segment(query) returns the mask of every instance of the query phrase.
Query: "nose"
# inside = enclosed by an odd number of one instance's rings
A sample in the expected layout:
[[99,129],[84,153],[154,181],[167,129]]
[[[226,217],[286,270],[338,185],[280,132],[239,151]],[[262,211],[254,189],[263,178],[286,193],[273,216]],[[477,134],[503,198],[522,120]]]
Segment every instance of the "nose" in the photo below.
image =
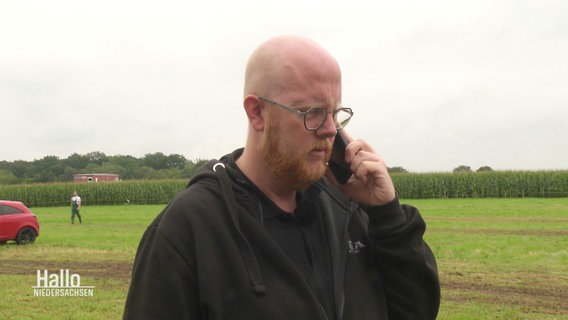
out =
[[333,113],[327,113],[326,118],[321,127],[316,130],[316,135],[323,137],[331,137],[336,135],[337,134],[337,130],[335,120],[333,117]]

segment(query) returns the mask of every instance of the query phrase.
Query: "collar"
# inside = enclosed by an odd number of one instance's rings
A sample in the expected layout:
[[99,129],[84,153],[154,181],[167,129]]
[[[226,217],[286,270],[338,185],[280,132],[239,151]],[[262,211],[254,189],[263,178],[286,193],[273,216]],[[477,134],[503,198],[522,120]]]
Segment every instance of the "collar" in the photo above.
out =
[[271,219],[283,216],[283,217],[301,220],[303,221],[307,217],[314,216],[313,212],[318,208],[318,197],[321,189],[316,182],[304,190],[297,191],[296,196],[296,209],[292,214],[281,209],[248,178],[240,169],[236,163],[236,161],[242,154],[245,148],[240,148],[225,156],[219,160],[226,163],[228,168],[228,172],[232,179],[243,188],[247,189],[251,193],[260,200],[262,206],[269,206],[271,210],[264,210],[263,220]]

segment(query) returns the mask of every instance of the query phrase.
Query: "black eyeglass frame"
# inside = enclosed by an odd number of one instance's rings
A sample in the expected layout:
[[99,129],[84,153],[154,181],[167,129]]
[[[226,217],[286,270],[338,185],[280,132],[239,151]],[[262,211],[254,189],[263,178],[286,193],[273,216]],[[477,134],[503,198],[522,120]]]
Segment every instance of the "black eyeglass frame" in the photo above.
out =
[[[321,128],[327,119],[327,114],[332,114],[332,117],[335,121],[336,115],[340,112],[346,112],[350,115],[347,119],[342,122],[336,122],[336,129],[339,130],[343,129],[349,122],[353,115],[353,109],[346,107],[342,107],[330,112],[324,108],[310,107],[305,111],[301,111],[291,107],[284,105],[264,96],[258,96],[259,99],[268,102],[281,108],[289,112],[296,114],[298,117],[303,118],[304,126],[308,131],[316,131]],[[317,127],[313,128],[309,128],[307,122],[307,115],[313,110],[322,110],[325,112],[325,116],[322,121]]]

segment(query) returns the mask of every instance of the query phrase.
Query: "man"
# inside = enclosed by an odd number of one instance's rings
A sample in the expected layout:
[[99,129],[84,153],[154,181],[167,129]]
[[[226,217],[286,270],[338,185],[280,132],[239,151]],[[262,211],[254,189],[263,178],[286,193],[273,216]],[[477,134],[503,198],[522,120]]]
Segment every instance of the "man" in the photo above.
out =
[[148,228],[141,241],[135,260],[124,315],[125,319],[391,319],[435,319],[439,307],[440,291],[435,258],[422,237],[426,225],[417,210],[399,203],[385,163],[365,141],[348,139],[344,157],[353,173],[346,185],[339,184],[327,166],[336,133],[343,128],[351,116],[350,109],[341,108],[341,78],[339,66],[330,54],[311,40],[293,36],[283,36],[268,40],[253,52],[246,69],[243,105],[250,124],[246,147],[200,168],[185,191],[176,197]]
[[74,224],[75,216],[77,216],[79,220],[79,223],[83,224],[82,223],[81,214],[80,216],[81,199],[78,195],[77,191],[73,191],[71,199],[71,223]]

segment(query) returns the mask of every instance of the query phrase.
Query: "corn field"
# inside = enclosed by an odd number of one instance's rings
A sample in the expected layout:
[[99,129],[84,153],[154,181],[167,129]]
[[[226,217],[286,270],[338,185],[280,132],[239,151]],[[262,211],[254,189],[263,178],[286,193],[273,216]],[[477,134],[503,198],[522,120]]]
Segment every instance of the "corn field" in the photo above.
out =
[[65,206],[70,205],[70,199],[73,191],[77,191],[82,200],[82,205],[103,205],[126,204],[166,204],[171,198],[184,189],[188,181],[179,179],[181,180],[141,180],[110,182],[88,183],[71,183],[26,184],[18,185],[0,186],[0,199],[21,201],[30,207],[38,207]]
[[[492,172],[446,173],[402,173],[392,174],[392,178],[400,198],[407,199],[448,198],[480,198],[535,197],[539,198],[552,197],[568,197],[568,171],[496,171]],[[9,185],[0,186],[0,199],[21,201],[31,207],[67,206],[70,202],[71,193],[76,190],[81,197],[83,205],[144,204],[165,204],[186,187],[188,180],[141,180],[99,183],[60,183]]]
[[442,198],[511,198],[532,197],[539,198],[568,197],[568,171],[493,171],[487,172],[439,173],[409,173],[393,174],[392,178],[400,198],[415,199]]

